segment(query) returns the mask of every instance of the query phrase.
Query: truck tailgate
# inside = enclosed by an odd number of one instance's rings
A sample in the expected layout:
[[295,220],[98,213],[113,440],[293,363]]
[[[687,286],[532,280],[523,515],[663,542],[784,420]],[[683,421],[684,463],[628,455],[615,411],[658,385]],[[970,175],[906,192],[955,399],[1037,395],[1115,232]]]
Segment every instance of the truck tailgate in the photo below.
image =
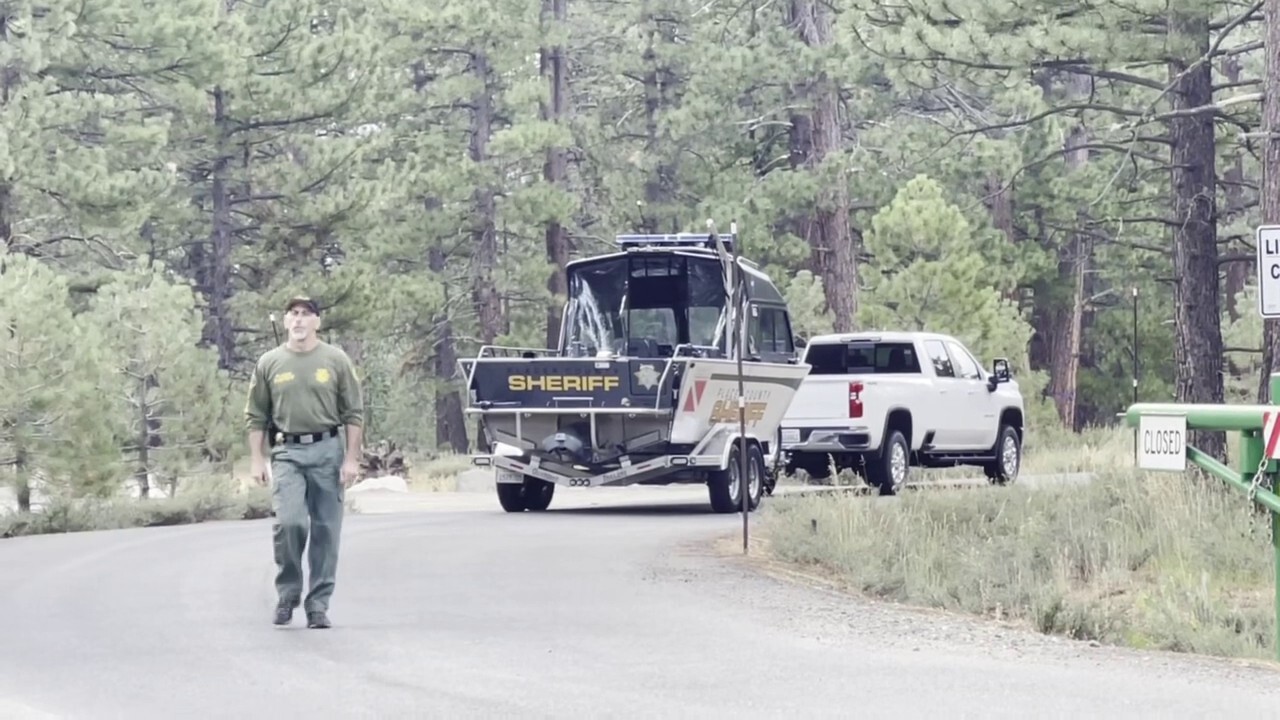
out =
[[816,376],[810,375],[803,380],[783,420],[784,426],[808,426],[818,424],[830,424],[834,421],[844,422],[848,419],[849,403],[849,382],[863,380],[861,376],[840,375],[836,376]]

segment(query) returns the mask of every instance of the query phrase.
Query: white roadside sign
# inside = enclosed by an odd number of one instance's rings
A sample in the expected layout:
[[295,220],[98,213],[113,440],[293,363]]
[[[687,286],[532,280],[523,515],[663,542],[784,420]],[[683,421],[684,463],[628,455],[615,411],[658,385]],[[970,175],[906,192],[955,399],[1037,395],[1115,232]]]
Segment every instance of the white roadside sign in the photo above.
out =
[[1144,415],[1140,418],[1137,456],[1139,468],[1149,470],[1176,471],[1186,471],[1186,439],[1187,429],[1185,415]]
[[1280,225],[1261,225],[1256,228],[1256,260],[1258,310],[1262,318],[1280,318]]

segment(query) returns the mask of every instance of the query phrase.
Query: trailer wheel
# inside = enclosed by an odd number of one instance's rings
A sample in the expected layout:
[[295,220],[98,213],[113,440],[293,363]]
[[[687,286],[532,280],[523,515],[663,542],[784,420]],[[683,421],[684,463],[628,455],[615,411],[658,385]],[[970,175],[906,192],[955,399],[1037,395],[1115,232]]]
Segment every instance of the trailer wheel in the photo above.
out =
[[528,511],[545,511],[549,506],[554,495],[555,484],[525,475],[524,482],[520,484],[504,483],[498,483],[496,487],[500,505],[507,512],[511,513]]
[[768,477],[768,471],[763,454],[758,444],[752,443],[748,449],[748,482],[747,480],[749,510],[753,511],[759,507]]
[[741,511],[743,485],[746,484],[748,495],[748,510],[755,510],[759,505],[764,487],[766,468],[760,448],[754,443],[748,443],[746,483],[739,482],[740,468],[740,454],[739,443],[734,441],[730,450],[727,469],[709,472],[708,485],[711,506],[715,513],[733,513]]
[[524,496],[524,488],[523,484],[499,483],[496,486],[498,499],[501,506],[505,511],[510,513],[521,512],[525,511]]
[[707,483],[710,502],[713,512],[718,513],[732,513],[740,509],[740,498],[735,491],[735,484],[740,492],[741,483],[736,483],[739,473],[739,450],[738,443],[734,442],[730,450],[728,458],[728,467],[723,470],[714,470],[708,473]]
[[556,487],[555,483],[526,476],[523,486],[525,507],[530,511],[540,512],[547,510],[553,498]]

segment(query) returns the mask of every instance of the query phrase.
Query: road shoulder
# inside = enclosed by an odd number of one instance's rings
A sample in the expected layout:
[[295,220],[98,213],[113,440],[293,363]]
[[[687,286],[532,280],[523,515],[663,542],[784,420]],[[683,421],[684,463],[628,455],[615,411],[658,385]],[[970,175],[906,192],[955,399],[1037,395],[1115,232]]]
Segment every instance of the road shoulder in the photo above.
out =
[[768,557],[764,539],[752,536],[747,556],[743,551],[741,530],[683,545],[678,555],[686,559],[701,558],[709,572],[738,587],[747,582],[754,584],[752,605],[781,625],[801,634],[822,635],[830,642],[854,642],[913,652],[978,653],[987,658],[1097,664],[1116,663],[1160,674],[1241,683],[1253,689],[1274,685],[1280,672],[1280,662],[1126,648],[1044,634],[1021,624],[926,607],[911,606],[870,598],[828,574],[802,568]]

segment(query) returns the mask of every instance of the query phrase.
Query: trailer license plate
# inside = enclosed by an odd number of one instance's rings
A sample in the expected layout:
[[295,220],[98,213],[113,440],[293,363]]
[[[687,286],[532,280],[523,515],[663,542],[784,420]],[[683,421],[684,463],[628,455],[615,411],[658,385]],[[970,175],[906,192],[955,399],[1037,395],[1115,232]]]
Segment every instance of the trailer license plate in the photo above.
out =
[[498,483],[513,483],[518,484],[523,482],[523,477],[521,474],[502,468],[496,468],[496,479]]

